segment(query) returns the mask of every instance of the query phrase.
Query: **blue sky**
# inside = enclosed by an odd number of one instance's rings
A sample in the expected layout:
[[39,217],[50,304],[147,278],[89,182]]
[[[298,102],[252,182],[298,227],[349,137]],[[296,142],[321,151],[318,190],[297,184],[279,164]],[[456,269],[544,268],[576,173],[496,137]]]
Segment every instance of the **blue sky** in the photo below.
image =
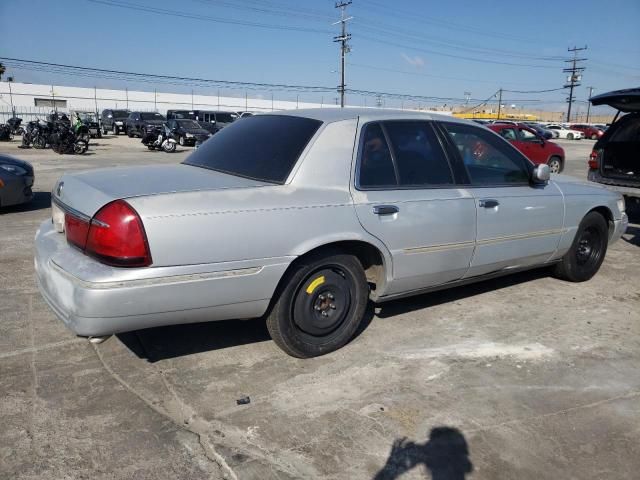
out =
[[[354,0],[347,12],[354,17],[348,27],[353,36],[347,68],[347,88],[440,97],[464,98],[464,92],[470,92],[472,99],[485,99],[501,88],[524,91],[561,88],[565,75],[562,70],[569,46],[588,46],[583,85],[577,89],[577,100],[587,100],[586,85],[595,87],[594,93],[640,85],[640,0],[618,0],[606,3],[601,0],[516,2],[456,0],[441,1],[395,0]],[[0,56],[119,70],[240,81],[331,86],[338,85],[338,47],[331,39],[339,27],[330,24],[339,17],[332,0],[249,0],[29,0],[0,0]],[[19,81],[119,88],[126,86],[121,80],[80,77],[20,69],[8,70]],[[564,109],[565,91],[529,94],[505,93],[505,101],[527,106],[526,100],[539,100],[534,105],[553,110]],[[153,90],[153,85],[127,82],[127,88]],[[191,86],[157,86],[168,91],[191,91]],[[317,100],[318,94],[301,93],[300,100]],[[295,98],[296,93],[276,92],[276,98]],[[196,93],[213,93],[215,89],[195,88]],[[352,103],[363,104],[364,98],[351,97]],[[154,12],[116,6],[131,5]],[[253,94],[272,95],[266,89]]]

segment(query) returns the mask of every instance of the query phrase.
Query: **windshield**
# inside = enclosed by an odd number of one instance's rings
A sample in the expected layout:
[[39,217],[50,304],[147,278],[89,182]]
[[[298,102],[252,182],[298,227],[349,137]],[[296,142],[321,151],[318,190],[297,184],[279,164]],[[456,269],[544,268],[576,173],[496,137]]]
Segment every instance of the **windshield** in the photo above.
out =
[[129,117],[128,116],[130,112],[126,110],[114,110],[112,114],[113,117],[121,118],[125,117]]
[[237,176],[278,184],[284,183],[303,150],[323,122],[302,117],[273,115],[251,116],[240,122],[236,122],[218,132],[185,160],[184,164],[206,168]]
[[201,129],[202,127],[196,122],[192,120],[177,120],[178,125],[183,128],[190,129]]
[[141,119],[144,120],[156,120],[158,121],[165,120],[164,116],[158,113],[141,113]]

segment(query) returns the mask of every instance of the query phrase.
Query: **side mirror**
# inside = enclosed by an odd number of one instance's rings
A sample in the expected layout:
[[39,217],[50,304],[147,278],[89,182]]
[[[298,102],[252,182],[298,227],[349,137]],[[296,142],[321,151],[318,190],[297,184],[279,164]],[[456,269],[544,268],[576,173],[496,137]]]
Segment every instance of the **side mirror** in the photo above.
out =
[[537,184],[544,184],[548,182],[550,178],[550,170],[548,164],[540,164],[535,167],[533,171],[532,178],[533,182]]

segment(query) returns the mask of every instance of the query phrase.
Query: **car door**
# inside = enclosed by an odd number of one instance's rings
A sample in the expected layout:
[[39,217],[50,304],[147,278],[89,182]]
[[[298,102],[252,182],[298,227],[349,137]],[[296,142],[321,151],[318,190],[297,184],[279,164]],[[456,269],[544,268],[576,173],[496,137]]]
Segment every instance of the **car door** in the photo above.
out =
[[468,191],[456,184],[456,179],[436,133],[428,121],[404,121],[369,122],[360,128],[360,141],[352,188],[352,194],[358,218],[364,229],[384,243],[391,253],[393,262],[392,269],[393,280],[385,293],[392,294],[414,290],[462,278],[468,269],[474,248],[476,208],[474,200]]
[[467,277],[475,276],[508,269],[530,266],[547,261],[556,250],[563,232],[564,212],[564,202],[561,192],[553,182],[542,185],[530,183],[533,165],[510,145],[491,133],[475,126],[459,123],[443,123],[446,133],[460,155],[469,178],[470,185],[468,189],[474,198],[477,212],[477,223],[476,246]]

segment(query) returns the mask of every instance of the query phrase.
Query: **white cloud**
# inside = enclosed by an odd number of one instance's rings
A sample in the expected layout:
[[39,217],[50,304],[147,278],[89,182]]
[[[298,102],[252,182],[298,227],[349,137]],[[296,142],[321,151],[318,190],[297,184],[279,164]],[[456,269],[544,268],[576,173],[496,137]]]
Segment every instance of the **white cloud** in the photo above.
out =
[[410,65],[416,68],[421,68],[425,66],[425,60],[421,57],[417,55],[414,57],[412,57],[408,55],[403,52],[402,54],[401,52],[401,57]]

